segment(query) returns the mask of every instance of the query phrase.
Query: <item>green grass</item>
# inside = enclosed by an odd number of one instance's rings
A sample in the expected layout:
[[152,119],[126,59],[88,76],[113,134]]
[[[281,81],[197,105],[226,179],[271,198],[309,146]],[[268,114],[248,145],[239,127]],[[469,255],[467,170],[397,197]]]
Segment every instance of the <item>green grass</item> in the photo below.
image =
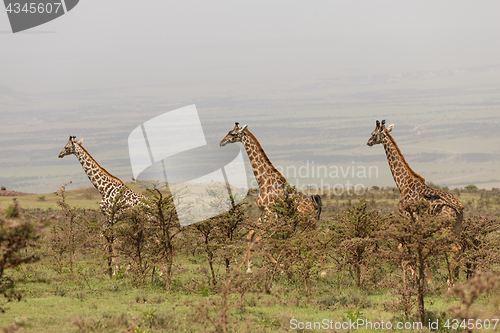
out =
[[[25,321],[29,325],[21,332],[78,332],[78,326],[94,327],[95,331],[108,332],[120,332],[131,326],[149,329],[153,332],[183,331],[188,332],[201,332],[211,330],[204,321],[200,320],[196,307],[201,302],[206,302],[221,297],[210,292],[207,297],[199,288],[189,292],[190,282],[197,272],[187,260],[180,258],[181,265],[186,271],[175,279],[180,281],[171,291],[162,290],[158,285],[151,284],[138,288],[131,286],[128,278],[117,280],[105,277],[103,273],[89,277],[88,285],[78,277],[72,282],[67,274],[59,275],[40,264],[33,264],[31,270],[51,282],[29,282],[19,283],[20,288],[24,290],[25,298],[19,302],[9,303],[7,312],[0,317],[0,327],[10,324],[17,320]],[[282,277],[278,278],[271,295],[253,292],[245,297],[241,307],[237,306],[230,308],[230,322],[238,331],[249,332],[287,332],[292,318],[304,322],[317,322],[326,319],[336,321],[348,321],[353,315],[365,319],[390,321],[395,316],[390,312],[384,310],[384,305],[392,296],[383,291],[372,293],[349,286],[339,293],[338,288],[331,288],[337,276],[315,279],[316,290],[313,298],[308,304],[298,289],[300,285],[288,282]],[[439,303],[429,307],[442,310],[452,305],[454,301],[441,299]],[[230,297],[232,304],[239,304],[239,297],[235,295]],[[22,271],[18,271],[14,276],[21,280]],[[287,293],[283,291],[290,288],[295,290]],[[358,332],[366,332],[370,330],[358,330]],[[204,258],[197,258],[202,263]]]
[[[47,208],[57,209],[60,207],[56,204],[62,198],[54,193],[49,193],[47,194],[31,194],[12,197],[10,196],[0,196],[0,207],[5,207],[11,204],[14,197],[23,208],[32,209],[30,208],[49,209]],[[72,206],[77,206],[81,208],[98,209],[101,198],[100,194],[93,188],[79,188],[74,190],[66,191],[66,201]],[[39,200],[43,196],[45,200]]]
[[[128,328],[137,328],[137,332],[199,332],[214,331],[214,327],[204,316],[199,307],[205,310],[214,321],[220,316],[220,291],[210,285],[207,260],[200,252],[179,254],[175,257],[172,290],[164,290],[165,279],[157,271],[154,276],[148,275],[146,283],[138,288],[134,283],[130,272],[111,278],[106,275],[107,265],[99,249],[84,247],[76,254],[73,278],[66,262],[61,271],[53,257],[45,255],[50,244],[40,240],[42,261],[6,271],[24,295],[22,301],[6,303],[7,311],[0,316],[0,327],[6,327],[17,321],[25,323],[19,332],[122,332]],[[313,295],[308,302],[303,291],[303,283],[295,277],[277,274],[270,294],[265,294],[259,286],[252,288],[241,300],[239,294],[230,294],[229,323],[231,332],[290,332],[290,320],[295,319],[299,322],[321,322],[326,319],[338,322],[360,319],[375,321],[393,322],[402,320],[401,314],[386,305],[398,297],[389,286],[370,284],[358,290],[354,280],[347,271],[342,272],[334,260],[328,259],[327,266],[329,275],[325,277],[312,276]],[[426,295],[426,311],[435,317],[451,318],[449,308],[460,301],[456,298],[444,296],[446,289],[446,273],[443,261],[434,277],[437,290]],[[474,192],[460,192],[459,199],[468,206],[468,216],[478,212],[494,215],[500,210],[500,192],[480,191]],[[399,198],[399,193],[392,189],[365,192],[369,210],[377,210],[383,213],[395,211]],[[331,217],[333,213],[341,213],[351,206],[357,204],[356,196],[336,196],[331,193],[323,196],[325,211],[323,219]],[[38,201],[39,195],[17,197],[20,204],[37,208],[48,207],[59,209],[55,203],[58,197],[46,195],[45,201]],[[79,207],[84,207],[85,201],[99,201],[98,196],[88,199],[82,199],[88,189],[78,189],[66,192],[68,202],[77,203]],[[499,294],[491,293],[480,298],[473,306],[474,311],[493,313],[490,303]],[[225,270],[223,266],[216,264],[215,268],[219,283],[224,282]],[[44,231],[45,236],[56,221],[52,221]],[[483,202],[488,199],[491,203],[487,211]],[[250,205],[256,197],[250,195],[247,199]],[[1,203],[2,209],[11,202],[7,200]],[[32,210],[31,214],[42,214],[43,211]],[[256,268],[262,258],[255,258]],[[361,328],[358,332],[371,332]],[[342,287],[338,284],[342,275]]]
[[[473,214],[484,205],[487,205],[486,209],[494,214],[498,211],[500,216],[500,192],[496,192],[481,190],[474,192],[470,192],[462,190],[458,199],[466,206],[465,215],[466,217]],[[54,193],[47,194],[32,194],[13,197],[5,196],[0,196],[0,208],[6,209],[13,201],[14,197],[22,208],[31,209],[60,209],[57,203],[62,198]],[[322,196],[323,208],[322,219],[325,219],[333,213],[338,213],[342,212],[350,206],[357,203],[358,195],[352,192],[346,193],[342,195],[335,194],[331,191],[324,191]],[[378,191],[367,191],[361,196],[367,199],[371,209],[376,208],[380,211],[386,212],[396,211],[400,198],[399,191],[395,188],[390,188],[390,190]],[[96,189],[88,187],[66,190],[66,201],[70,206],[88,209],[99,209],[99,204],[101,200],[101,196]],[[243,201],[250,205],[251,216],[257,216],[258,211],[255,205],[256,196],[250,195]],[[126,185],[133,190],[140,193],[144,193],[144,189],[133,183],[127,183]],[[316,190],[305,191],[310,194],[316,194]],[[40,196],[45,196],[44,200],[40,201]]]
[[[12,276],[18,279],[19,286],[24,292],[25,296],[22,301],[9,303],[7,312],[0,316],[0,327],[4,327],[16,321],[24,321],[28,325],[20,332],[78,332],[81,326],[100,332],[120,332],[129,327],[136,327],[153,332],[201,332],[214,330],[200,316],[196,309],[200,302],[207,304],[221,297],[210,291],[207,296],[200,288],[192,288],[192,278],[200,279],[199,272],[188,258],[179,258],[182,274],[177,274],[176,278],[177,282],[171,291],[165,291],[157,284],[147,284],[140,288],[134,287],[126,276],[122,279],[107,278],[102,272],[88,276],[88,284],[78,277],[72,282],[67,274],[59,275],[42,264],[32,264],[30,270],[50,282],[22,282],[23,272],[19,270]],[[402,319],[386,309],[385,304],[396,297],[383,289],[376,291],[359,290],[348,283],[341,293],[336,286],[337,274],[326,278],[315,277],[315,295],[308,304],[300,291],[300,284],[287,281],[283,276],[278,278],[270,296],[254,290],[245,297],[240,307],[239,295],[230,296],[231,307],[229,312],[232,331],[251,332],[290,332],[290,320],[295,319],[302,322],[320,322],[325,319],[340,322],[359,319],[374,321],[394,322]],[[446,312],[458,300],[443,297],[441,292],[427,297],[427,310],[436,313]],[[482,309],[488,301],[483,298],[475,305],[475,309]],[[197,262],[203,263],[205,258],[197,257]],[[215,312],[209,311],[211,316],[216,317]],[[371,332],[361,328],[358,332]]]

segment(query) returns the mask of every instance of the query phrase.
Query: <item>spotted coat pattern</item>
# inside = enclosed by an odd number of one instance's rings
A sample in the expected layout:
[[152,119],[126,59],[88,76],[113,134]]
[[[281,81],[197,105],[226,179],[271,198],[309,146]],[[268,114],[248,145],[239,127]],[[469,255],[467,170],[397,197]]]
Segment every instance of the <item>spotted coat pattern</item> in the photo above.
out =
[[370,147],[376,144],[382,144],[384,148],[393,177],[401,193],[401,198],[398,209],[400,215],[408,217],[408,212],[403,209],[406,205],[424,200],[430,204],[430,214],[454,218],[456,221],[454,230],[457,234],[461,232],[461,225],[463,218],[463,213],[464,205],[452,194],[441,190],[435,189],[425,184],[425,179],[414,172],[409,166],[392,136],[388,133],[393,130],[394,124],[385,129],[385,120],[381,124],[377,120],[376,127],[367,143]]
[[[287,182],[285,178],[273,165],[267,156],[256,137],[248,130],[246,124],[241,128],[238,127],[239,123],[235,123],[235,127],[226,135],[220,143],[221,148],[229,143],[241,142],[244,146],[248,155],[254,175],[259,185],[260,192],[256,200],[256,204],[263,213],[271,213],[270,206],[272,206],[280,195],[283,195]],[[321,211],[318,206],[315,200],[300,192],[296,191],[292,194],[298,202],[297,210],[304,214],[311,214],[311,219],[312,227],[315,227],[316,220],[319,220]],[[260,242],[260,236],[255,236],[255,231],[251,230],[248,235],[249,249]],[[264,249],[264,253],[270,261],[276,264],[278,262]],[[247,273],[251,273],[251,253],[249,250],[249,256]],[[320,261],[322,269],[321,275],[325,276],[324,262],[321,256]],[[317,215],[313,214],[317,209]]]
[[[260,192],[256,200],[256,204],[262,212],[270,213],[270,208],[278,197],[283,194],[286,187],[287,180],[272,164],[256,137],[248,130],[246,125],[241,128],[238,127],[238,123],[236,123],[234,129],[229,132],[220,143],[221,148],[229,143],[241,142],[244,146],[248,155],[254,175],[259,185]],[[298,211],[307,214],[313,214],[318,208],[317,204],[313,199],[302,193],[297,191],[293,194],[298,202]]]
[[70,136],[69,140],[59,155],[59,158],[63,158],[64,156],[73,154],[77,157],[81,164],[90,181],[100,193],[102,197],[100,208],[103,213],[107,215],[112,207],[118,194],[122,191],[122,196],[118,202],[118,206],[123,208],[117,211],[118,214],[126,208],[130,207],[139,206],[145,204],[140,200],[146,197],[133,191],[126,187],[120,179],[112,175],[100,165],[97,162],[82,145],[82,139],[79,143],[75,141],[75,136]]
[[[404,208],[409,204],[425,201],[429,204],[429,212],[431,215],[449,217],[455,219],[454,232],[457,236],[461,233],[463,216],[464,205],[452,194],[441,190],[435,189],[425,184],[425,179],[413,171],[406,161],[394,139],[389,133],[393,130],[394,124],[385,129],[385,120],[380,123],[377,119],[376,127],[367,143],[368,147],[377,144],[382,144],[384,148],[393,177],[401,193],[401,199],[399,203],[398,210],[399,214],[404,217],[409,218],[409,214]],[[457,262],[458,256],[461,246],[457,243],[452,246],[449,267],[448,287],[451,288],[454,283],[454,277],[451,273],[451,266],[455,273],[455,277],[458,277],[458,267]],[[431,281],[430,271],[427,266],[428,277]],[[402,265],[404,271],[406,263],[403,260]]]

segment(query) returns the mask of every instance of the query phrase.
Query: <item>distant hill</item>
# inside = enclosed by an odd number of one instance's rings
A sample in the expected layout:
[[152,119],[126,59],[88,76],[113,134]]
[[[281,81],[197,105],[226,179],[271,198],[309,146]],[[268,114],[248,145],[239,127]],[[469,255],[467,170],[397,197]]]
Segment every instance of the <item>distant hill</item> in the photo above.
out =
[[12,197],[19,196],[30,195],[30,193],[19,192],[15,191],[7,190],[0,190],[0,196],[7,197]]

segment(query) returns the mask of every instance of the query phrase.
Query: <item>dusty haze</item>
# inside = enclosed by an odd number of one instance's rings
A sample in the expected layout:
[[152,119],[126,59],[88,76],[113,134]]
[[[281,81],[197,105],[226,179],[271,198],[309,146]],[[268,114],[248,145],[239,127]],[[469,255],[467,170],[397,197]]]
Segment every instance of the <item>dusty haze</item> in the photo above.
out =
[[[231,3],[221,1],[151,2],[95,1],[85,0],[61,18],[21,33],[11,34],[6,11],[0,12],[0,184],[14,190],[41,193],[53,192],[62,184],[72,180],[75,186],[90,186],[75,156],[56,158],[71,134],[84,139],[84,146],[107,170],[126,181],[132,178],[127,146],[128,134],[143,122],[162,113],[196,103],[208,141],[217,142],[238,122],[249,125],[275,165],[290,171],[286,176],[292,184],[361,184],[365,186],[395,186],[381,146],[367,147],[366,143],[377,119],[396,124],[392,134],[413,169],[429,181],[454,188],[474,184],[482,188],[500,187],[497,164],[500,160],[500,44],[500,3],[495,1],[473,2],[423,2],[371,1],[337,3],[288,1]],[[378,167],[378,175],[363,178],[346,171],[337,177],[316,177],[311,172],[317,166],[347,170]],[[292,168],[308,167],[308,177],[294,176]]]

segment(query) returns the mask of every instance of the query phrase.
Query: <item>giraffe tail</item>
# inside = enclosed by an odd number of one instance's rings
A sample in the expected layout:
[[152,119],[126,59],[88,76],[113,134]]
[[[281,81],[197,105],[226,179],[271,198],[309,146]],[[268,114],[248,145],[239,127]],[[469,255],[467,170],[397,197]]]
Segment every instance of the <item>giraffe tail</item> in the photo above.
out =
[[311,195],[311,198],[314,200],[317,205],[317,215],[316,217],[318,221],[320,220],[320,216],[322,211],[322,203],[321,196],[317,194],[315,195]]
[[465,207],[456,197],[452,198],[445,198],[441,197],[449,206],[456,210],[457,214],[461,213]]
[[448,201],[446,201],[450,203],[448,204],[458,212],[456,213],[460,213],[464,210],[465,206],[460,202],[456,203],[453,203]]
[[442,200],[449,206],[454,209],[458,213],[459,213],[464,209],[464,205],[452,194],[444,192],[447,194],[446,196],[434,194],[435,195],[424,195],[425,198],[429,200],[437,200],[441,199]]

